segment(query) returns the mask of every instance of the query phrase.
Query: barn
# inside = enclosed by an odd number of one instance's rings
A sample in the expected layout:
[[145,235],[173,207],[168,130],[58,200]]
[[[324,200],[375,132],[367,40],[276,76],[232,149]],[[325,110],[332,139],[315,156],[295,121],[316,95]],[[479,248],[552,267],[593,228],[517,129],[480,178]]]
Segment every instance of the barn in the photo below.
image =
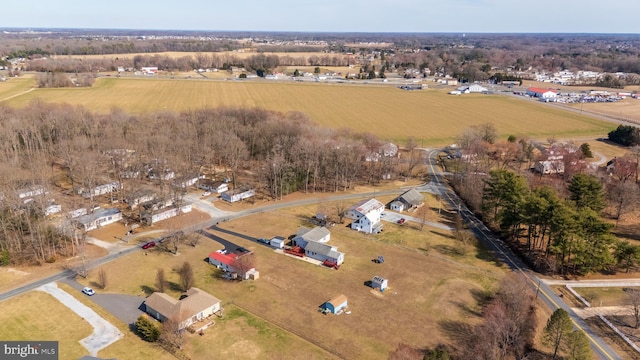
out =
[[374,276],[372,280],[371,287],[375,289],[379,289],[383,293],[388,286],[388,279],[383,278],[379,276]]
[[321,305],[322,312],[328,313],[339,314],[347,308],[348,304],[347,297],[344,295],[339,295]]

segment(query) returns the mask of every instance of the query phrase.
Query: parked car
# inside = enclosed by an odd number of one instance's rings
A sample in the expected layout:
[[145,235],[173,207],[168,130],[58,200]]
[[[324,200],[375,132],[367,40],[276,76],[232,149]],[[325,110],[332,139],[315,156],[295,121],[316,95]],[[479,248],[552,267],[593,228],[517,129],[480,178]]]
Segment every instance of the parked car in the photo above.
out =
[[402,224],[406,221],[405,218],[400,218],[397,222],[398,224]]
[[271,242],[268,239],[264,238],[260,238],[256,241],[266,244],[268,244]]
[[156,246],[156,245],[155,241],[152,241],[148,242],[142,245],[142,249],[148,249]]
[[89,296],[91,296],[95,294],[95,292],[92,288],[88,287],[84,287],[82,290],[83,293]]
[[237,250],[235,251],[244,253],[246,252],[249,252],[249,250],[243,247],[239,247],[235,249]]
[[201,195],[204,197],[211,195],[211,192],[210,191],[206,191]]

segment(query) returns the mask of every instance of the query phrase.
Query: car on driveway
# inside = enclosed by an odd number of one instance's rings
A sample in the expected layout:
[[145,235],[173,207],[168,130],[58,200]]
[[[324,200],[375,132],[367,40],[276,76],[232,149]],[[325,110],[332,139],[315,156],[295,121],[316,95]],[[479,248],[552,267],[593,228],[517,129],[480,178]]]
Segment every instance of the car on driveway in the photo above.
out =
[[142,249],[148,249],[153,247],[157,245],[156,244],[155,241],[151,241],[149,242],[148,242],[142,245]]
[[271,241],[265,238],[260,238],[256,241],[266,244],[269,244],[270,242]]
[[406,221],[405,218],[400,218],[397,222],[398,224],[402,224]]
[[95,294],[95,292],[92,288],[88,287],[84,287],[82,290],[83,293],[89,296],[91,296]]
[[205,197],[211,195],[211,192],[210,191],[206,191],[200,196]]
[[245,252],[249,252],[251,251],[243,247],[237,247],[236,250],[236,252],[247,253]]

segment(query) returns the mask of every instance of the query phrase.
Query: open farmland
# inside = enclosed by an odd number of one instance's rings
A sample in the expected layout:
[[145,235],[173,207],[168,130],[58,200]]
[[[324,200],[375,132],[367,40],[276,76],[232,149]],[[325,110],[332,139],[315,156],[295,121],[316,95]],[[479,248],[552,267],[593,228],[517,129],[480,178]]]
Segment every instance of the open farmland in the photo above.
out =
[[82,105],[93,111],[105,113],[116,107],[137,114],[159,111],[183,111],[206,107],[257,107],[286,112],[291,111],[303,112],[319,125],[334,128],[350,128],[357,131],[368,131],[388,140],[401,140],[410,135],[419,140],[422,145],[439,145],[449,143],[465,129],[474,124],[492,122],[504,138],[510,134],[541,138],[551,137],[568,138],[576,136],[604,135],[615,126],[580,114],[568,112],[536,102],[498,95],[449,96],[442,90],[402,91],[393,86],[381,86],[338,84],[312,84],[259,81],[229,81],[132,79],[102,78],[91,88],[38,89],[8,100],[7,105],[25,106],[34,99],[41,99],[47,102]]
[[31,91],[34,85],[33,77],[29,76],[24,76],[19,78],[11,78],[6,81],[0,83],[0,102],[10,99],[28,91]]

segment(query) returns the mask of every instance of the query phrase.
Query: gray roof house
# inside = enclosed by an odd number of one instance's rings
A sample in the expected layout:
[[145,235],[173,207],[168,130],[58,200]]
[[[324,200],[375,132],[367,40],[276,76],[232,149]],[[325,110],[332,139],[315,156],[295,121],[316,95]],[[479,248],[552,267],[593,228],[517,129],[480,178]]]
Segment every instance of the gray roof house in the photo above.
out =
[[296,245],[305,248],[307,243],[312,242],[325,243],[330,240],[330,233],[328,229],[324,227],[316,227],[312,229],[302,226],[297,230],[297,231],[293,239]]
[[410,189],[399,196],[391,202],[389,204],[389,209],[396,211],[403,211],[418,207],[422,205],[424,201],[423,195],[414,189]]
[[312,258],[317,260],[322,261],[328,260],[337,264],[337,265],[341,265],[344,260],[344,253],[339,252],[336,247],[332,246],[322,243],[311,241],[309,241],[304,248],[305,250],[305,255]]

